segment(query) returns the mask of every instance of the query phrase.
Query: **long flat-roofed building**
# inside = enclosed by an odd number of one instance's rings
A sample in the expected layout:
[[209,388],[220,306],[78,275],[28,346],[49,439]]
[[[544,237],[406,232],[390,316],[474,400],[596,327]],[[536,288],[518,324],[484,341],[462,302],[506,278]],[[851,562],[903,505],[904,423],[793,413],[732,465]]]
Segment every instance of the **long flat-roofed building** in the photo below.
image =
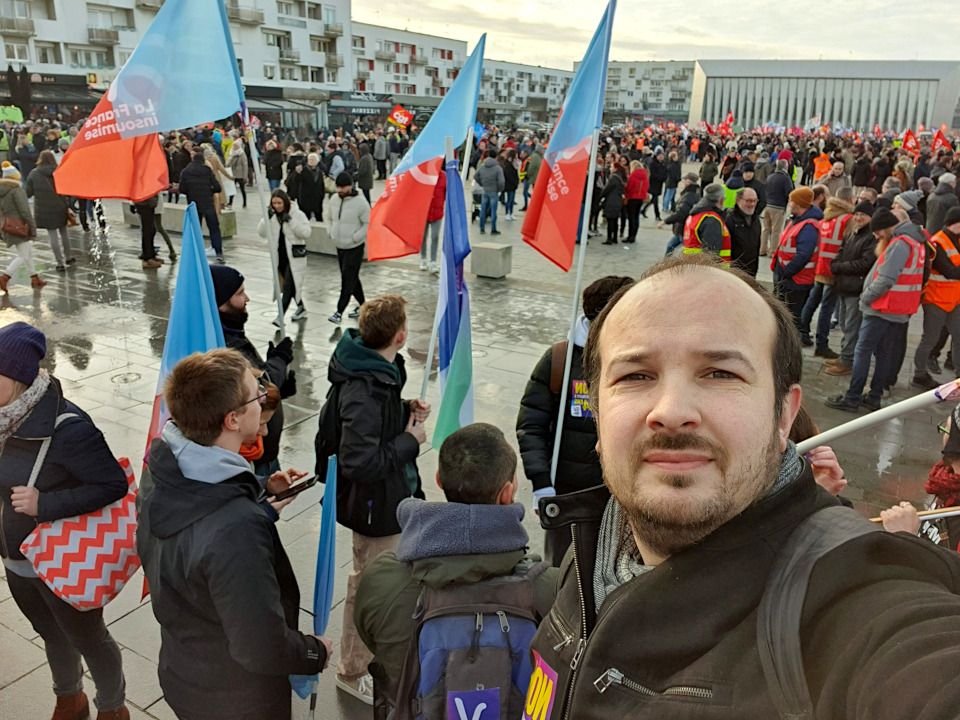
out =
[[916,61],[766,60],[699,60],[695,65],[689,122],[692,127],[702,120],[714,125],[724,119],[729,111],[734,114],[735,124],[747,129],[773,122],[786,127],[801,126],[819,116],[819,122],[867,132],[877,124],[883,129],[902,130],[923,123],[926,127],[955,126],[955,113],[960,95],[960,62]]

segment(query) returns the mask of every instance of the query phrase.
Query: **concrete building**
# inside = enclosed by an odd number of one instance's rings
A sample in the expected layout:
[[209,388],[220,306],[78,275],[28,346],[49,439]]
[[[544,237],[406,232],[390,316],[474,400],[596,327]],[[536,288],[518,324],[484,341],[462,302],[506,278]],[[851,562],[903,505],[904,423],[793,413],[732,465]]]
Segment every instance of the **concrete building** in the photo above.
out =
[[608,66],[604,113],[605,121],[611,123],[621,122],[634,118],[649,122],[676,121],[685,121],[689,113],[695,65],[694,61],[651,61],[647,62],[610,62]]
[[483,68],[478,106],[478,116],[481,121],[499,124],[522,124],[528,122],[553,123],[556,118],[574,76],[574,72],[552,68],[485,59]]
[[751,128],[771,122],[788,127],[803,126],[810,120],[868,132],[878,123],[882,129],[902,130],[922,123],[928,127],[953,126],[960,93],[960,62],[899,61],[729,60],[704,60],[696,62],[689,122],[692,127],[702,120],[716,125],[732,110],[736,125]]

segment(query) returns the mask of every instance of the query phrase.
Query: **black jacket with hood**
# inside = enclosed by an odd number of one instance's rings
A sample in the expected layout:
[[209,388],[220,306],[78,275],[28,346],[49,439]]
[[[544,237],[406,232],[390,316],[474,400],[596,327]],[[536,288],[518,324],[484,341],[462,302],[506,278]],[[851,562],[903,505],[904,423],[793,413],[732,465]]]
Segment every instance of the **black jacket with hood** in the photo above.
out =
[[877,258],[874,251],[876,247],[877,240],[867,224],[852,237],[844,239],[835,259],[831,261],[831,271],[834,276],[834,289],[840,297],[858,297],[862,291],[865,279]]
[[[409,402],[400,398],[406,375],[403,357],[398,354],[392,364],[375,351],[364,346],[358,330],[351,328],[342,337],[330,361],[327,374],[332,387],[321,415],[321,432],[317,438],[318,474],[322,477],[328,451],[334,447],[338,459],[337,523],[367,537],[384,537],[401,533],[396,513],[400,501],[411,496],[424,498],[416,463],[420,447],[416,438],[405,430],[410,414]],[[323,419],[335,405],[337,438],[324,437]]]
[[[165,699],[175,712],[216,720],[226,720],[262,710],[290,695],[289,674],[315,674],[323,668],[327,652],[317,639],[297,631],[300,597],[296,578],[273,522],[256,502],[261,488],[238,454],[233,460],[228,451],[192,444],[169,422],[161,438],[153,443],[138,495],[139,523],[136,545],[151,592],[153,613],[162,627],[158,674]],[[203,482],[185,475],[202,473]]]

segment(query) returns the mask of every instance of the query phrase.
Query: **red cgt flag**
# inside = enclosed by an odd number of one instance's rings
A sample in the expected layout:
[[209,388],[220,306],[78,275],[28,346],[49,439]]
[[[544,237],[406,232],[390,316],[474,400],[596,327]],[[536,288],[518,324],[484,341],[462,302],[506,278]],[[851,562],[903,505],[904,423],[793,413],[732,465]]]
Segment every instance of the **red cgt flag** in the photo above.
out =
[[919,148],[919,144],[912,130],[911,129],[907,129],[904,135],[902,148],[913,154],[918,154]]
[[938,129],[934,137],[932,145],[932,153],[937,154],[942,149],[952,150],[952,147],[950,143],[943,133],[942,129]]

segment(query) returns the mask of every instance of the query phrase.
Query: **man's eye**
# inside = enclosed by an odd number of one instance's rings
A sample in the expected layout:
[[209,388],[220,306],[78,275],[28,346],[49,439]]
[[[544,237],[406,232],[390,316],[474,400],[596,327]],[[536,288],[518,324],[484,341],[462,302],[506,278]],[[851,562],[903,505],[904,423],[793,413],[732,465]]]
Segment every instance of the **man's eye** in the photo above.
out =
[[710,377],[714,379],[739,379],[739,377],[734,373],[728,371],[722,370],[714,370],[709,373]]

